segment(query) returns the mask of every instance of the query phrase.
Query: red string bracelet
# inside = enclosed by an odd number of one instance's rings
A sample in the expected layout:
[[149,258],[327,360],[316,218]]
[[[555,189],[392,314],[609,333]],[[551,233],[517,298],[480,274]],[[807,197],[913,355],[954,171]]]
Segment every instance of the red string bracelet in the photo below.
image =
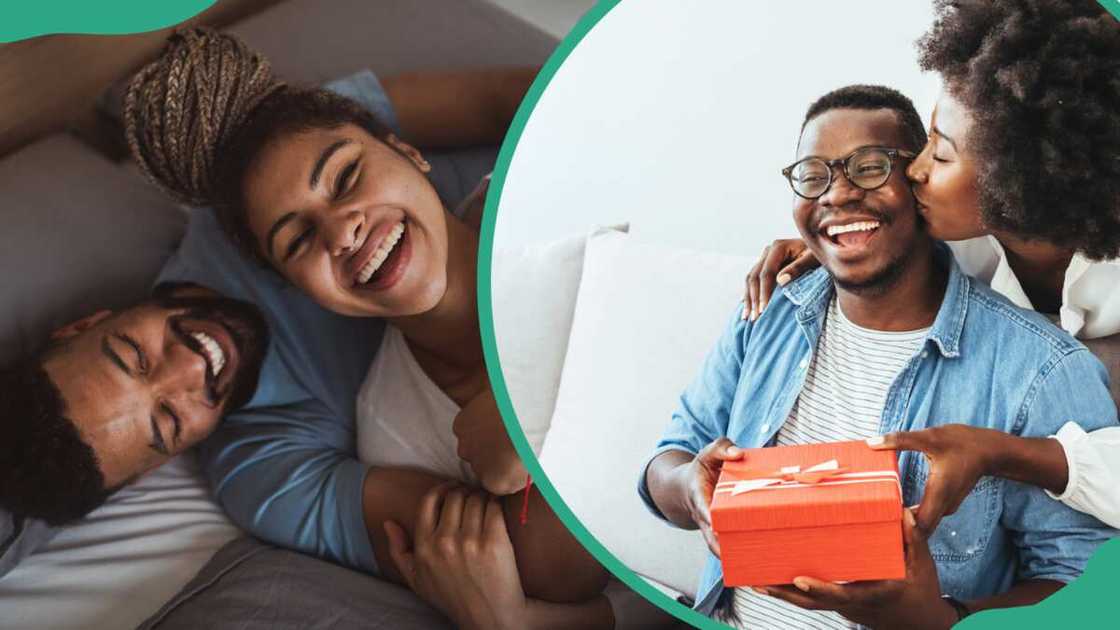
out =
[[523,504],[520,516],[520,523],[522,526],[526,525],[528,517],[529,501],[532,484],[532,479],[531,475],[527,475],[527,480],[524,493]]

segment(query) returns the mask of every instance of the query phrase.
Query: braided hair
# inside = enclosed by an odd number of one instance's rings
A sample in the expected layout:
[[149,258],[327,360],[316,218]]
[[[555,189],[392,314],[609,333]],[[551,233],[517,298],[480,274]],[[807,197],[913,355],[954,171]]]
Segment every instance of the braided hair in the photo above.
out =
[[941,74],[950,93],[967,107],[974,120],[967,142],[970,152],[977,156],[981,217],[990,227],[1066,247],[1098,260],[1120,256],[1120,23],[1095,0],[935,0],[937,19],[931,30],[918,42],[920,66]]
[[141,169],[148,178],[174,198],[193,206],[212,202],[214,166],[218,149],[232,134],[254,108],[284,84],[274,80],[268,60],[249,48],[238,38],[202,29],[176,31],[169,39],[167,49],[161,58],[143,68],[130,81],[124,103],[124,114],[127,142]]
[[125,135],[132,154],[145,176],[175,199],[192,206],[213,205],[223,229],[244,252],[261,260],[261,253],[248,226],[241,184],[255,156],[270,142],[285,135],[313,129],[330,129],[353,123],[383,142],[392,135],[390,129],[359,103],[324,89],[288,86],[274,77],[267,59],[235,36],[203,28],[193,28],[174,32],[161,56],[140,70],[129,83],[124,105]]

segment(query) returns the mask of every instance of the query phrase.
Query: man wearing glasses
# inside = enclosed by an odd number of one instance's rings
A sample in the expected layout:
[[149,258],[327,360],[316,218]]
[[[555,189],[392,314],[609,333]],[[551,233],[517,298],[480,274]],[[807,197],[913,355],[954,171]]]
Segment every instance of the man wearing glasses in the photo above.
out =
[[[781,171],[795,192],[793,214],[801,236],[823,266],[778,290],[762,316],[744,321],[742,305],[688,389],[639,481],[639,493],[655,515],[681,528],[700,529],[712,553],[699,584],[696,609],[744,628],[850,628],[860,624],[878,627],[946,628],[975,610],[1035,603],[1080,575],[1096,547],[1117,533],[1092,518],[1051,500],[1040,490],[1003,479],[985,478],[935,532],[920,532],[909,510],[904,511],[907,573],[906,580],[831,584],[804,575],[789,586],[727,589],[722,586],[718,541],[711,531],[708,508],[722,462],[743,456],[740,448],[873,438],[884,433],[961,422],[1028,436],[1053,435],[1068,418],[1093,429],[1118,423],[1104,368],[1085,347],[1035,314],[1024,311],[962,274],[946,247],[927,236],[903,172],[925,143],[925,131],[911,101],[896,91],[876,86],[849,86],[825,95],[808,109],[794,164]],[[899,462],[905,505],[918,504],[930,471],[921,455],[905,452]]]

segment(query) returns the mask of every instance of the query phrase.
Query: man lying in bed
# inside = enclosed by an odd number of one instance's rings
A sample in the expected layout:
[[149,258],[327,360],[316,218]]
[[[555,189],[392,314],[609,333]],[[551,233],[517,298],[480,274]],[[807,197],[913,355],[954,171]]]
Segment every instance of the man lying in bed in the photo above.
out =
[[52,526],[76,520],[102,503],[112,492],[201,441],[213,431],[223,413],[244,405],[255,391],[268,340],[268,328],[256,307],[194,287],[166,288],[149,301],[117,313],[102,311],[57,330],[44,353],[0,370],[0,577],[50,537]]
[[[349,319],[326,312],[301,293],[289,289],[277,275],[243,258],[222,232],[212,210],[195,210],[179,250],[160,275],[161,282],[198,284],[258,305],[271,330],[272,342],[262,364],[259,389],[246,408],[230,416],[213,437],[199,448],[200,461],[220,502],[236,523],[263,539],[369,573],[377,572],[371,541],[377,522],[366,523],[366,514],[403,487],[391,471],[369,470],[355,457],[354,401],[383,329],[368,320]],[[497,144],[534,72],[515,70],[404,77],[382,85],[367,71],[327,86],[362,103],[412,141],[429,146]],[[574,543],[565,530],[552,531],[535,512],[548,509],[535,495],[530,503],[529,525],[510,530],[527,594],[561,602],[572,596],[556,589],[551,570],[531,570],[542,565],[586,578],[588,590],[601,591],[606,572],[577,569],[582,548],[567,553],[560,539]],[[477,225],[479,204],[467,207],[467,222]],[[129,477],[123,475],[96,486],[100,492]],[[70,358],[74,370],[88,369],[88,361]]]

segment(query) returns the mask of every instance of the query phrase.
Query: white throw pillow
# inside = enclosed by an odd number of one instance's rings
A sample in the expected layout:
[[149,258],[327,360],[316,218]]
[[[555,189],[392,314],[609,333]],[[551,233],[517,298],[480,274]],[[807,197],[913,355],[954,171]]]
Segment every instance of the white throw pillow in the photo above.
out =
[[638,497],[636,483],[686,385],[695,377],[703,359],[720,335],[742,293],[743,281],[750,262],[748,258],[689,251],[648,244],[618,232],[605,232],[588,239],[579,294],[551,428],[541,456],[541,464],[560,495],[586,528],[613,554],[636,573],[693,596],[706,552],[699,533],[678,530],[651,515]]
[[536,454],[540,454],[553,413],[579,286],[587,235],[578,235],[547,243],[495,249],[491,268],[492,303],[498,353],[504,379],[519,422]]

